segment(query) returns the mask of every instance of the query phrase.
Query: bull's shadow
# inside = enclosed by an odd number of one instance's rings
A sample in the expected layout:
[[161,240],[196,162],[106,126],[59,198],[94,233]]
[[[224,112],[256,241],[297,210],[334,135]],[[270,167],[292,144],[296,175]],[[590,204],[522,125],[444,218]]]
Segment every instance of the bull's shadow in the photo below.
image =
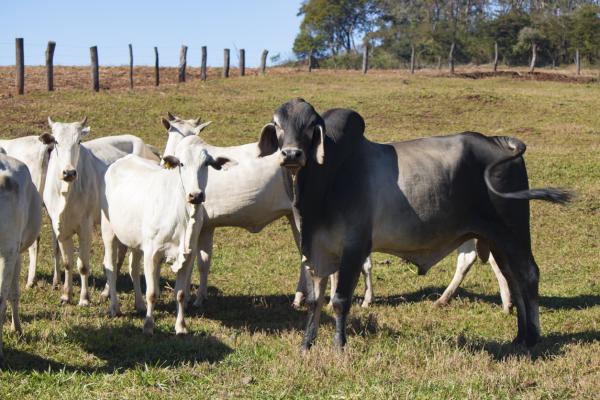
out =
[[[264,332],[270,334],[275,334],[288,331],[303,331],[305,326],[306,309],[296,309],[292,307],[293,295],[236,295],[232,296],[215,294],[215,288],[209,286],[209,297],[203,306],[198,308],[190,305],[186,313],[191,316],[197,316],[220,321],[224,326],[237,329],[245,329],[251,332]],[[333,319],[326,314],[322,314],[321,319],[322,323],[333,323]]]
[[511,357],[525,357],[529,358],[533,361],[540,360],[545,360],[554,357],[564,355],[566,345],[579,343],[586,344],[600,342],[600,332],[594,331],[584,331],[582,332],[562,334],[558,333],[553,333],[546,335],[542,335],[541,342],[528,351],[515,347],[509,342],[505,342],[478,340],[472,340],[460,338],[458,346],[467,351],[474,353],[485,351],[496,361],[501,362],[505,361]]
[[[568,310],[588,308],[600,305],[600,295],[588,294],[581,294],[569,297],[551,296],[544,296],[543,293],[540,297],[540,306],[552,310]],[[372,304],[390,305],[394,306],[409,303],[416,303],[426,301],[434,301],[439,298],[446,288],[442,286],[428,286],[412,292],[402,294],[386,296],[375,296]],[[456,297],[467,299],[470,301],[481,301],[501,306],[500,294],[477,293],[463,288],[458,288],[456,292]]]

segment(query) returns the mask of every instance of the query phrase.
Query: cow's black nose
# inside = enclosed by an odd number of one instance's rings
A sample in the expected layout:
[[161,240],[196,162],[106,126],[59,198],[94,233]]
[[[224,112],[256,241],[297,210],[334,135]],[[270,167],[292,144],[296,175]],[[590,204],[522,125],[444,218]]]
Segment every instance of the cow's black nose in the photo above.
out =
[[196,192],[188,194],[188,202],[192,204],[200,204],[204,202],[205,200],[205,196],[204,192]]
[[62,174],[63,174],[63,180],[69,182],[74,180],[77,176],[77,171],[75,170],[64,170]]
[[302,150],[298,149],[283,149],[281,153],[285,161],[296,161],[300,159],[302,155]]

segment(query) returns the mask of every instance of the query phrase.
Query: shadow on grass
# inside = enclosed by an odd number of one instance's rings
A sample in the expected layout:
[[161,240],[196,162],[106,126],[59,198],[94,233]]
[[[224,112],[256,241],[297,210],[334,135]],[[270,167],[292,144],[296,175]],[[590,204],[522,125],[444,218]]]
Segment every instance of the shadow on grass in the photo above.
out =
[[[209,298],[202,307],[198,308],[190,305],[187,312],[191,316],[197,316],[220,321],[224,326],[237,329],[245,329],[251,332],[265,332],[269,334],[275,334],[286,331],[303,331],[305,323],[306,309],[296,309],[292,307],[293,296],[280,295],[250,296],[245,295],[233,296],[214,296],[209,293]],[[321,323],[332,323],[333,319],[328,314],[321,314]]]
[[[552,310],[566,310],[587,308],[600,305],[600,295],[585,294],[570,297],[548,296],[540,296],[540,306]],[[434,301],[438,299],[444,291],[446,287],[438,286],[429,286],[406,294],[383,297],[375,296],[373,304],[392,305],[399,305],[405,303],[413,303],[425,301]],[[464,298],[473,301],[481,301],[501,306],[500,294],[494,295],[480,293],[476,293],[460,287],[456,292],[456,297]]]
[[472,352],[477,352],[484,351],[488,353],[497,361],[504,361],[511,357],[526,357],[532,360],[545,360],[557,356],[564,355],[566,346],[579,343],[584,344],[588,344],[600,341],[600,332],[594,331],[583,331],[583,332],[563,334],[557,333],[542,336],[541,342],[528,351],[514,346],[511,342],[504,343],[493,341],[476,340],[472,341],[468,339],[459,339],[459,346],[462,348]]
[[67,334],[71,341],[78,343],[85,352],[94,356],[103,361],[104,365],[98,367],[86,366],[68,365],[45,359],[38,356],[20,351],[5,350],[6,359],[1,369],[7,369],[19,371],[47,371],[47,370],[90,373],[94,372],[109,373],[117,372],[145,365],[165,367],[176,367],[182,364],[198,362],[208,362],[213,363],[221,360],[234,350],[213,336],[200,334],[193,334],[182,336],[177,336],[171,333],[156,331],[152,337],[145,336],[140,333],[139,328],[131,327],[107,327],[95,328],[78,326],[69,330]]

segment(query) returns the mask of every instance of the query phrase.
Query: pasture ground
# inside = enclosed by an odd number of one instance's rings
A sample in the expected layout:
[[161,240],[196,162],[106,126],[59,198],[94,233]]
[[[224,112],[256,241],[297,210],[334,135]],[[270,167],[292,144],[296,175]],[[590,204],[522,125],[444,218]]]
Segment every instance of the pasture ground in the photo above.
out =
[[[320,111],[341,106],[354,108],[366,118],[368,138],[380,141],[401,140],[468,130],[519,137],[529,145],[526,156],[531,186],[567,186],[578,191],[578,199],[567,207],[531,202],[533,250],[541,270],[541,318],[543,341],[529,354],[516,353],[509,344],[516,333],[516,319],[501,312],[497,285],[489,267],[477,262],[450,307],[435,310],[432,305],[453,276],[456,255],[449,256],[425,276],[417,276],[415,268],[394,257],[377,253],[374,257],[375,304],[370,309],[352,308],[348,347],[341,355],[332,350],[333,319],[326,310],[317,344],[306,356],[299,352],[305,313],[291,308],[299,261],[288,224],[281,219],[256,235],[237,229],[218,229],[210,280],[210,299],[202,310],[190,308],[187,322],[191,333],[185,337],[174,336],[173,275],[165,267],[154,337],[142,336],[143,318],[135,313],[129,278],[123,274],[118,282],[124,316],[109,319],[107,305],[98,299],[104,280],[101,266],[102,246],[98,239],[93,250],[92,307],[59,306],[59,292],[52,289],[48,221],[44,223],[39,281],[32,290],[24,290],[27,256],[22,271],[21,311],[24,335],[11,334],[8,323],[4,331],[6,361],[0,369],[0,399],[33,398],[330,398],[598,398],[600,376],[600,111],[600,86],[596,83],[583,84],[516,80],[505,77],[479,80],[411,75],[400,72],[363,74],[325,71],[310,74],[297,72],[223,80],[195,81],[179,86],[112,91],[60,90],[54,93],[37,92],[0,99],[2,138],[46,132],[48,115],[61,122],[89,117],[92,138],[130,132],[161,148],[167,137],[158,119],[168,111],[189,118],[199,116],[215,123],[202,134],[208,142],[222,146],[254,141],[276,107],[292,97],[303,96]],[[355,294],[362,296],[362,281]]]

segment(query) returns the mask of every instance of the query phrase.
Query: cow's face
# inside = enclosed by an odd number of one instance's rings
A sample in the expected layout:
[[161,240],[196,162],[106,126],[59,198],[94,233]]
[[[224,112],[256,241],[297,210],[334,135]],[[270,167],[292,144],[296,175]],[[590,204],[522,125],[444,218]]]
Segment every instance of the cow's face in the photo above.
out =
[[80,153],[80,149],[82,138],[88,134],[91,129],[86,125],[87,117],[79,122],[67,123],[55,122],[48,116],[48,122],[52,131],[52,134],[43,134],[40,138],[45,144],[54,146],[53,156],[57,158],[60,174],[60,179],[68,183],[73,182],[77,177],[77,169]]
[[212,123],[211,121],[200,123],[200,118],[196,119],[191,119],[185,120],[173,115],[169,111],[168,115],[168,119],[163,118],[162,121],[163,126],[167,129],[168,138],[164,153],[165,156],[174,155],[176,147],[182,139],[188,136],[199,135],[202,130]]
[[178,168],[182,186],[186,197],[186,201],[191,204],[201,204],[205,199],[204,191],[207,183],[208,168],[211,167],[219,170],[224,167],[227,168],[234,165],[236,162],[228,158],[222,157],[213,158],[207,151],[203,142],[196,136],[183,138],[176,147],[174,156],[167,156],[163,157],[163,167],[168,168]]
[[263,128],[259,142],[260,157],[280,151],[280,162],[282,166],[294,173],[306,165],[308,157],[312,157],[318,164],[324,163],[324,140],[325,130],[323,120],[310,104],[302,99],[294,99],[279,107],[274,114],[272,122]]

